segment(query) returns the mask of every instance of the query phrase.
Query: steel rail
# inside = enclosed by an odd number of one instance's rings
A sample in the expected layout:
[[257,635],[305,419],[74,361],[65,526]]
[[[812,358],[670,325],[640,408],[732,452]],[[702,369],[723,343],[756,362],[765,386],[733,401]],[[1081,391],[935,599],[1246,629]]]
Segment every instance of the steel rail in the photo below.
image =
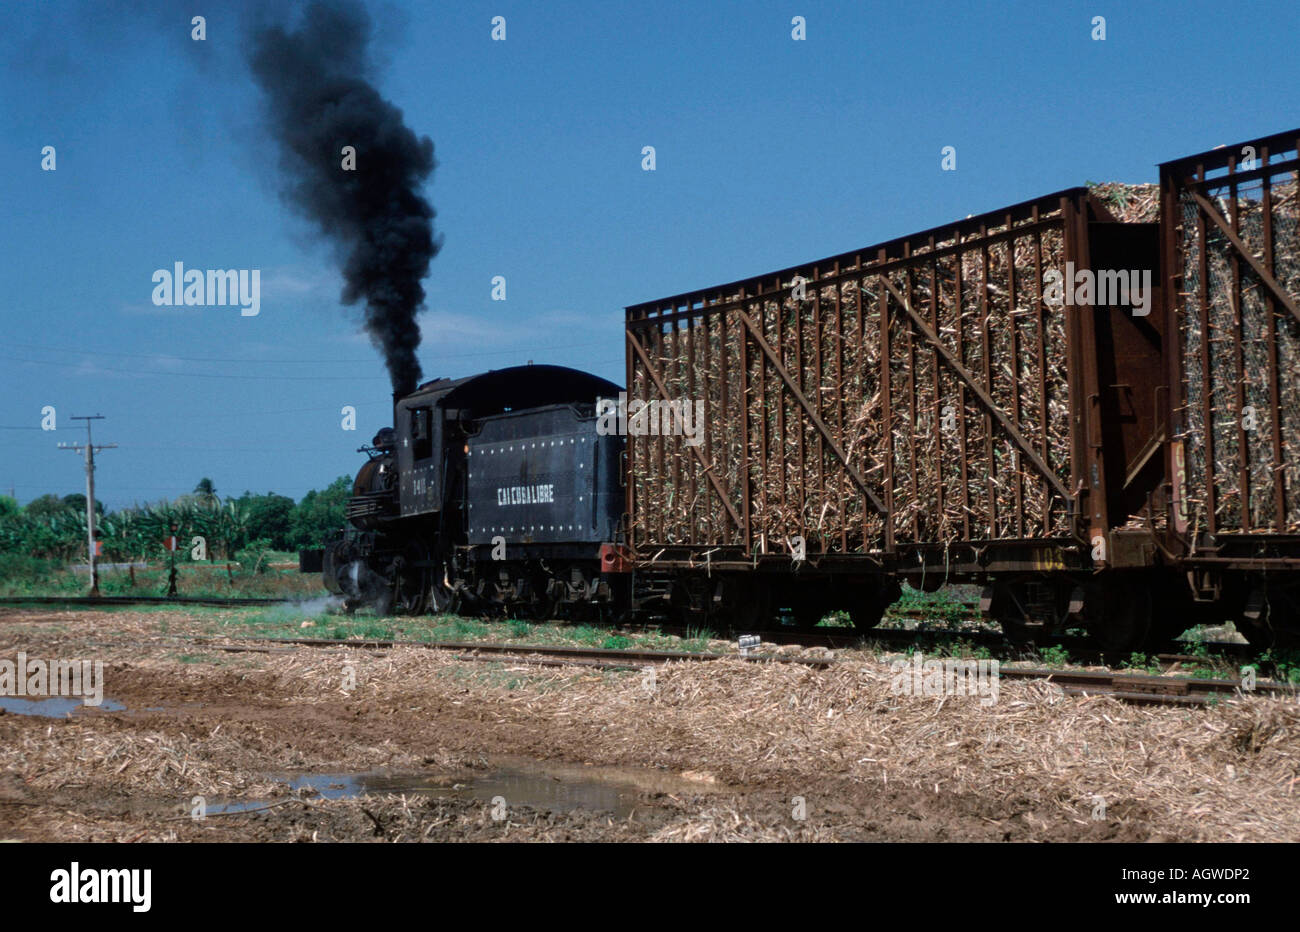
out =
[[[411,647],[520,658],[533,656],[564,660],[631,662],[642,664],[678,661],[708,661],[735,659],[750,662],[791,662],[818,668],[828,667],[833,661],[826,659],[810,659],[717,653],[576,647],[560,645],[526,645],[490,642],[422,641],[398,639],[344,639],[253,637],[236,637],[227,639],[239,643],[250,642],[290,644],[309,647],[353,647],[367,649],[389,649],[399,647]],[[185,639],[199,643],[220,639],[206,636],[193,636]]]
[[[457,661],[525,663],[549,666],[573,665],[592,668],[635,670],[647,665],[678,661],[701,662],[729,659],[752,663],[793,663],[824,670],[840,662],[830,658],[797,658],[756,654],[706,653],[467,642],[432,642],[385,639],[345,639],[248,637],[227,639],[237,644],[205,644],[209,649],[257,650],[241,642],[285,644],[307,647],[355,647],[363,649],[386,649],[403,646],[455,651]],[[1300,697],[1300,689],[1293,685],[1258,683],[1251,689],[1244,689],[1241,679],[1217,679],[1004,666],[998,670],[1001,678],[1020,680],[1040,679],[1060,687],[1067,696],[1107,696],[1130,703],[1193,706],[1209,705],[1224,696]],[[219,639],[211,637],[183,638],[196,644]]]

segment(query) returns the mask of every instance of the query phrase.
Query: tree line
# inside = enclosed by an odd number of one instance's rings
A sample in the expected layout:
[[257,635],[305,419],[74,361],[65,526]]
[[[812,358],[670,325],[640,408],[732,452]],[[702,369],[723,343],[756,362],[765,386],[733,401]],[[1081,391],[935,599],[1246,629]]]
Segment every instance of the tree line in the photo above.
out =
[[[103,561],[126,562],[167,557],[167,537],[177,536],[177,560],[190,560],[194,537],[203,537],[208,559],[233,559],[239,551],[296,550],[320,546],[325,538],[343,526],[343,508],[351,491],[352,479],[342,475],[323,490],[311,490],[299,501],[277,493],[255,494],[246,490],[240,497],[219,497],[211,479],[203,478],[192,493],[168,500],[106,512],[101,502],[96,501],[96,523]],[[85,556],[87,544],[86,496],[77,493],[65,496],[43,495],[21,507],[15,499],[0,494],[0,553],[16,553],[38,558],[68,561]]]

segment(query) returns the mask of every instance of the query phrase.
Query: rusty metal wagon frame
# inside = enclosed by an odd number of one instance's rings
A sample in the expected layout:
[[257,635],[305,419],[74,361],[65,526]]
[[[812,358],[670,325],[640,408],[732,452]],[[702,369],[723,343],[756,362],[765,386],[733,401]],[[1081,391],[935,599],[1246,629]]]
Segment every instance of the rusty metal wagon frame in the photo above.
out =
[[[1129,443],[1122,462],[1107,467],[1108,392],[1119,386],[1102,383],[1095,308],[1051,305],[1045,296],[1044,272],[1050,267],[1091,268],[1091,247],[1103,230],[1121,226],[1086,188],[1073,188],[888,242],[761,276],[626,307],[627,379],[629,398],[702,401],[704,436],[697,446],[673,435],[628,436],[626,538],[642,567],[789,568],[797,534],[810,564],[826,570],[938,572],[958,574],[1094,568],[1093,540],[1111,541],[1117,490],[1158,453],[1163,431],[1146,396],[1141,400],[1143,443]],[[1161,376],[1159,363],[1140,388],[1147,395]],[[1148,562],[1154,547],[1128,548]]]
[[1170,442],[1166,453],[1172,505],[1165,546],[1195,570],[1294,571],[1300,568],[1300,263],[1300,214],[1296,201],[1300,178],[1299,129],[1177,159],[1160,165],[1162,242],[1168,332],[1176,335],[1177,351],[1168,354]]

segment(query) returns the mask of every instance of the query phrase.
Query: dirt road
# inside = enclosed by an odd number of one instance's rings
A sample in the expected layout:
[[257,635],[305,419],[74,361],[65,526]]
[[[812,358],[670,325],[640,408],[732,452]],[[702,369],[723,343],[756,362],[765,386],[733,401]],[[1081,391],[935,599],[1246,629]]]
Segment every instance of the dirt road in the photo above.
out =
[[9,611],[0,615],[0,657],[102,660],[107,710],[81,707],[60,717],[20,713],[13,699],[0,719],[0,837],[41,841],[358,840],[840,840],[845,841],[1300,840],[1300,705],[1276,699],[1242,699],[1204,710],[1133,707],[1106,699],[1067,699],[1045,684],[1005,682],[996,703],[895,695],[886,660],[856,655],[824,671],[793,664],[676,663],[645,673],[460,661],[447,653],[423,649],[275,648],[266,653],[225,653],[184,638],[211,629],[204,617],[179,613]]

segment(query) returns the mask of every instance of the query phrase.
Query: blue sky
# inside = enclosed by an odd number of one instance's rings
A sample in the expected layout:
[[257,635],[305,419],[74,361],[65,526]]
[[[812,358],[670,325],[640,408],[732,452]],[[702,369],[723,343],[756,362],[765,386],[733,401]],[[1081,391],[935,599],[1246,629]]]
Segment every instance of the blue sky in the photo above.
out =
[[[580,367],[622,382],[622,306],[827,256],[1091,180],[1156,181],[1156,162],[1300,125],[1300,85],[1291,74],[1300,44],[1300,6],[1295,3],[809,3],[618,3],[374,3],[382,94],[404,110],[409,126],[434,140],[439,165],[427,190],[445,245],[431,265],[420,355],[427,379],[535,361]],[[95,437],[120,444],[99,459],[98,496],[111,507],[178,495],[208,475],[222,494],[275,491],[296,497],[358,467],[357,449],[391,414],[384,366],[339,298],[340,278],[329,251],[278,198],[274,143],[261,127],[261,102],[244,65],[244,36],[235,2],[10,2],[0,7],[0,211],[0,490],[21,500],[83,490],[81,462],[55,445],[83,438],[69,414],[104,413]],[[191,268],[260,268],[261,314],[242,318],[237,307],[154,307],[151,275],[179,260]],[[207,41],[190,40],[190,16],[207,15]],[[39,431],[42,405],[56,406],[59,430]],[[940,149],[956,146],[958,171],[940,171]],[[341,406],[357,406],[357,431],[341,430]],[[57,171],[41,172],[41,148],[56,146]],[[507,41],[489,39],[494,15],[507,17]],[[494,275],[507,277],[507,301],[489,299]],[[657,171],[641,171],[642,146],[656,147]],[[790,39],[794,15],[806,17],[807,41]],[[1106,41],[1090,38],[1096,15],[1106,17]]]

